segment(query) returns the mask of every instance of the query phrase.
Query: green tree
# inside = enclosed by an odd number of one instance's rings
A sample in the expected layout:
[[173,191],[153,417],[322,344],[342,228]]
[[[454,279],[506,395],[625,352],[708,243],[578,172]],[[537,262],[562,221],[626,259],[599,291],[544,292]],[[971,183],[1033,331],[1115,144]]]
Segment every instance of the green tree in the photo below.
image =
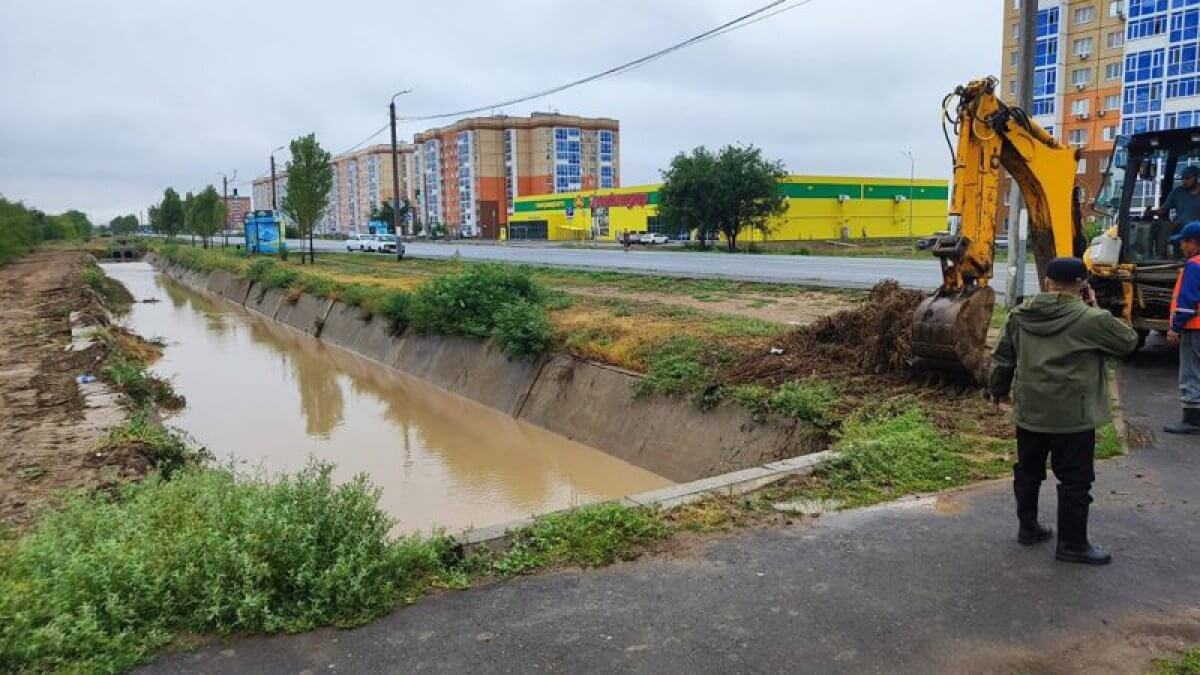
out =
[[162,221],[160,207],[156,205],[152,205],[147,208],[148,224],[151,231],[157,234],[162,234]]
[[184,229],[185,214],[182,202],[178,193],[172,188],[168,188],[164,191],[163,198],[158,208],[160,220],[159,232],[171,238]]
[[724,235],[729,251],[736,251],[738,237],[746,230],[755,230],[767,235],[772,229],[771,218],[786,212],[786,197],[781,188],[781,182],[787,174],[781,162],[764,159],[761,149],[751,146],[726,146],[715,155],[701,146],[690,155],[680,153],[673,159],[670,167],[662,172],[664,184],[660,191],[659,220],[670,229],[696,229],[703,248],[707,239]]
[[80,211],[76,210],[69,210],[58,216],[64,224],[64,229],[69,229],[75,237],[83,239],[90,239],[95,228],[86,215]]
[[370,220],[383,222],[391,225],[392,233],[399,235],[405,232],[405,224],[409,215],[413,209],[411,203],[406,197],[400,199],[400,206],[398,214],[394,213],[393,204],[389,201],[382,201],[379,206],[372,209],[370,216]]
[[182,231],[188,233],[191,237],[191,246],[195,246],[196,231],[194,223],[195,219],[195,213],[193,207],[195,197],[192,192],[186,192],[182,202]]
[[330,153],[321,148],[313,133],[293,140],[290,144],[291,158],[287,165],[287,192],[282,205],[283,212],[296,222],[302,237],[307,237],[309,241],[309,262],[313,262],[313,228],[328,206],[333,180],[333,171]]
[[212,238],[222,227],[225,217],[225,208],[222,198],[212,185],[207,185],[203,191],[191,198],[189,209],[190,225],[193,233],[201,238],[204,248],[209,248]]
[[114,236],[122,236],[136,233],[140,224],[136,216],[129,214],[115,217],[110,221],[109,226],[110,230]]

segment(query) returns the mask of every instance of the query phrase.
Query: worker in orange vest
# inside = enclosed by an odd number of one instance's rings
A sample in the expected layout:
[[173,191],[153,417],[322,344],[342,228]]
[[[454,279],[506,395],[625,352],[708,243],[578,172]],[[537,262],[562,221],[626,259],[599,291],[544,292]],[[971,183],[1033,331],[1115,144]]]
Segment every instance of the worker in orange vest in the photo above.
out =
[[1167,335],[1168,344],[1180,347],[1180,371],[1179,378],[1183,404],[1183,420],[1179,423],[1166,426],[1164,430],[1169,433],[1187,435],[1200,435],[1200,313],[1200,221],[1194,221],[1186,225],[1178,234],[1171,238],[1171,243],[1179,245],[1187,259],[1175,287],[1171,307],[1171,328]]

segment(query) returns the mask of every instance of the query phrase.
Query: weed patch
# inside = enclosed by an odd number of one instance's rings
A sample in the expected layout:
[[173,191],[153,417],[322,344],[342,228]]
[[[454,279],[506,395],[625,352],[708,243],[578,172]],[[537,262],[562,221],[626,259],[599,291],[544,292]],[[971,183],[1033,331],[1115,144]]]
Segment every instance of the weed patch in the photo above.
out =
[[534,525],[515,533],[511,548],[492,562],[491,569],[504,574],[518,574],[549,566],[561,565],[600,566],[635,557],[647,546],[667,536],[671,530],[654,511],[610,503],[583,507],[564,513],[549,515],[538,520]]
[[1200,675],[1200,649],[1193,649],[1182,654],[1175,659],[1163,660],[1159,660],[1155,661],[1156,671],[1160,675]]
[[8,672],[112,672],[126,670],[142,662],[180,631],[207,633],[302,631],[324,625],[357,626],[422,593],[439,578],[449,557],[450,543],[441,537],[387,540],[392,521],[378,508],[378,492],[361,479],[335,486],[328,466],[314,466],[274,483],[237,479],[227,470],[186,470],[170,481],[157,477],[125,486],[116,500],[76,495],[0,558],[0,670]]
[[712,374],[702,361],[703,344],[695,337],[685,335],[671,338],[665,343],[651,350],[646,358],[648,366],[645,377],[635,385],[635,394],[640,397],[658,394],[668,396],[699,391],[705,387],[711,379]]
[[202,461],[210,458],[206,452],[192,447],[182,438],[153,419],[147,410],[143,409],[134,412],[124,424],[109,431],[100,444],[99,450],[109,452],[130,449],[140,453],[166,478],[170,478],[177,472],[189,466],[198,466]]
[[[541,353],[549,344],[549,321],[543,301],[546,295],[544,289],[524,269],[498,265],[474,265],[454,274],[434,278],[420,285],[413,293],[406,310],[410,324],[413,328],[426,333],[456,334],[480,338],[495,336],[514,354]],[[528,326],[517,326],[522,319],[532,321]]]

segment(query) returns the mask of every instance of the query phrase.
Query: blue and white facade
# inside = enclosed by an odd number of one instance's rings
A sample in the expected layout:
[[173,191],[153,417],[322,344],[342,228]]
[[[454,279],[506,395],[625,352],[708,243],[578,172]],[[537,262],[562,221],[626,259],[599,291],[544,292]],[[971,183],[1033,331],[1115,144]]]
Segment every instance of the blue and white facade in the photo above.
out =
[[1122,134],[1195,126],[1200,125],[1200,0],[1126,0],[1127,17],[1125,71],[1122,96]]

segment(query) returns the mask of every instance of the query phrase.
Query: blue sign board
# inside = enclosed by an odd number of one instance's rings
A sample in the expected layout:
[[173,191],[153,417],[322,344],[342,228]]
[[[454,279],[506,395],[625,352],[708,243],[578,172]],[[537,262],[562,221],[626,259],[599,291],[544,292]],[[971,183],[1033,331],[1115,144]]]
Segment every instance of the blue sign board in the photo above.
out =
[[251,253],[278,254],[285,245],[282,238],[282,228],[281,224],[272,211],[261,210],[247,213],[244,219],[246,250]]
[[386,221],[378,220],[370,220],[368,223],[368,232],[374,234],[386,234],[390,233],[389,225]]

